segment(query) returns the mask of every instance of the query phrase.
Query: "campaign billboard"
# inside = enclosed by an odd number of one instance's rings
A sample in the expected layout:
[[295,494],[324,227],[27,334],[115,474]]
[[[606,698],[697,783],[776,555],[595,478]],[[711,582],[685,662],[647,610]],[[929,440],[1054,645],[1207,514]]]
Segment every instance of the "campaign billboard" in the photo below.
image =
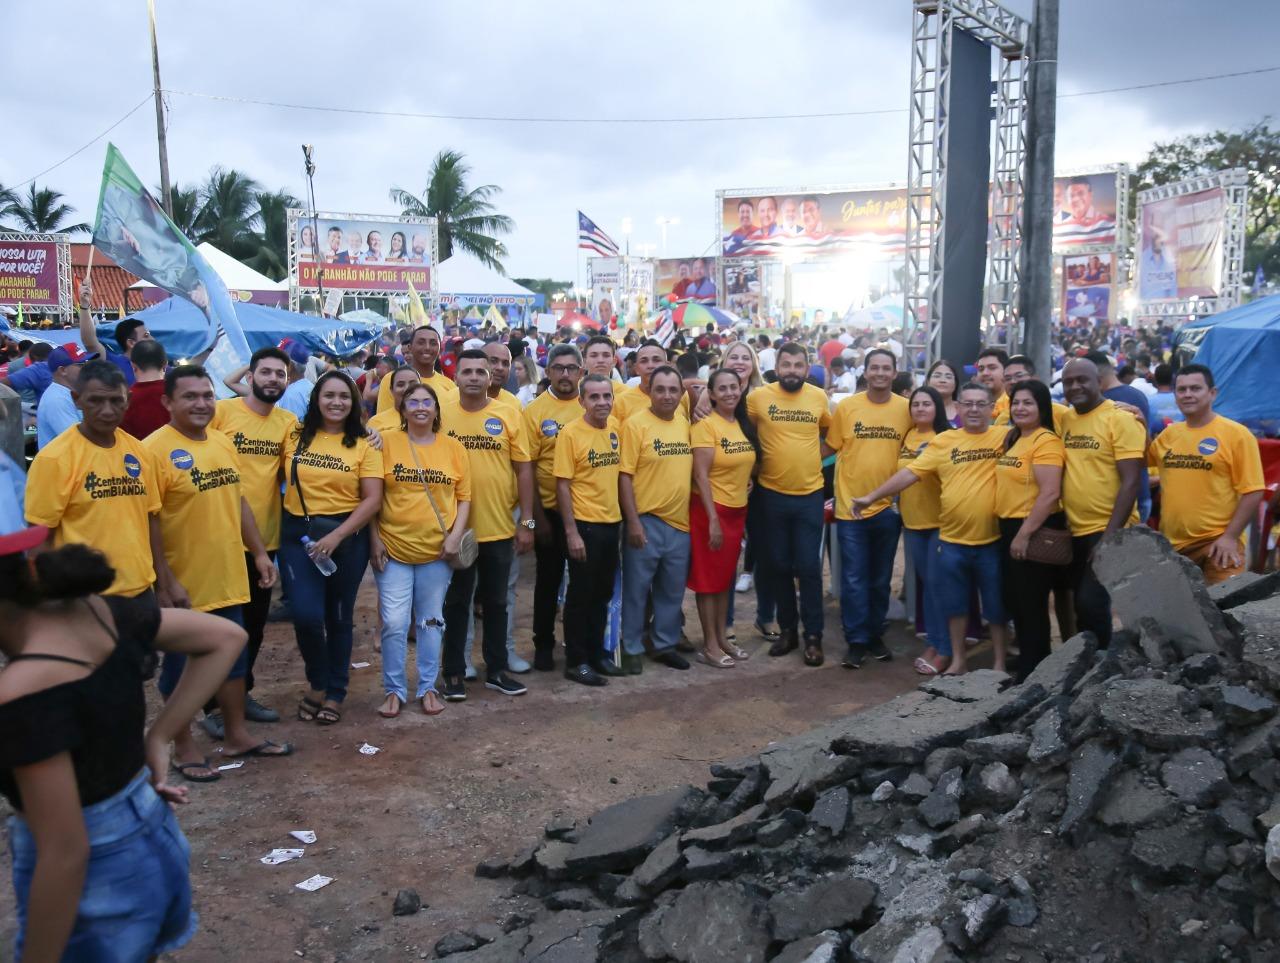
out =
[[854,190],[753,192],[718,191],[721,223],[721,252],[724,257],[820,257],[853,253],[865,254],[874,259],[900,255],[905,251],[907,199],[904,187]]
[[1111,253],[1071,255],[1063,258],[1062,287],[1062,316],[1064,325],[1068,327],[1091,326],[1098,321],[1111,320],[1113,287],[1115,272],[1115,257]]
[[672,305],[681,301],[691,300],[702,304],[713,305],[717,303],[717,291],[714,258],[689,257],[685,258],[662,258],[655,261],[655,297],[659,307]]
[[1139,278],[1139,299],[1144,302],[1192,298],[1215,298],[1223,293],[1224,247],[1227,225],[1227,193],[1221,186],[1140,203]]
[[751,259],[736,259],[725,264],[724,275],[725,294],[723,306],[741,317],[756,317],[761,313],[762,293],[762,286],[758,262]]
[[1053,246],[1055,250],[1067,250],[1085,247],[1094,248],[1115,247],[1118,242],[1118,178],[1127,176],[1127,169],[1059,176],[1054,177],[1053,233]]
[[324,213],[312,214],[292,209],[289,213],[290,247],[290,281],[293,286],[303,291],[315,291],[320,286],[321,270],[324,288],[342,288],[349,294],[407,294],[410,282],[420,292],[433,291],[437,244],[435,220],[430,218],[400,218],[388,216]]
[[66,242],[28,239],[16,234],[5,234],[0,239],[0,304],[14,306],[21,304],[26,308],[58,310],[61,306],[59,257],[65,263],[70,251]]

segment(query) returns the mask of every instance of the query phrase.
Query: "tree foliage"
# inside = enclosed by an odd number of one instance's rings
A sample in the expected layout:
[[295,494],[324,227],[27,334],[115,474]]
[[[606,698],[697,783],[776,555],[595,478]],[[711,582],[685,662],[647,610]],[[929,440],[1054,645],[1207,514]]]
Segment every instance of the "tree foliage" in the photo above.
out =
[[548,304],[559,295],[572,290],[573,286],[573,281],[560,281],[549,278],[514,278],[514,282],[544,296]]
[[1219,130],[1204,134],[1190,135],[1154,145],[1147,156],[1138,166],[1135,179],[1137,189],[1159,186],[1197,175],[1233,168],[1246,168],[1249,179],[1245,265],[1246,283],[1259,264],[1268,277],[1280,276],[1280,129],[1272,129],[1268,118],[1239,131]]
[[62,201],[64,194],[49,188],[38,188],[33,181],[25,194],[0,188],[0,224],[8,224],[21,231],[33,233],[75,233],[90,232],[90,226],[82,222],[70,223],[76,209]]

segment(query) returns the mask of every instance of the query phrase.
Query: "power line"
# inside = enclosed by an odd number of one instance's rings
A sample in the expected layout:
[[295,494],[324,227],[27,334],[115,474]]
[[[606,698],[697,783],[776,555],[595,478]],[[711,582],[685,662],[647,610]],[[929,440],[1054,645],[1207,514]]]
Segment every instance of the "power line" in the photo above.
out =
[[141,101],[116,121],[92,139],[59,161],[42,171],[16,185],[13,190],[23,188],[66,163],[100,140],[125,121],[152,99],[153,93],[149,91]]
[[[726,115],[691,117],[564,117],[452,114],[402,111],[283,102],[165,88],[166,93],[192,98],[283,109],[410,119],[526,124],[694,124],[790,120],[829,119],[906,113],[908,108],[884,108],[860,110],[748,115]],[[1175,86],[1264,74],[1280,71],[1278,66],[1070,93],[1058,95],[1062,99]]]

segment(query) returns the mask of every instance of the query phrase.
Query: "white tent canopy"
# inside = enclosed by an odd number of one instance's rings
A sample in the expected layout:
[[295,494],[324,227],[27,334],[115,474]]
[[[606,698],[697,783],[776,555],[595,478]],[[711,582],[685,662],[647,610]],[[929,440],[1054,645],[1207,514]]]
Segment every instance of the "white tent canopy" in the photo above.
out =
[[532,291],[480,263],[475,259],[459,254],[455,254],[438,266],[437,290],[442,307],[450,307],[460,299],[472,304],[483,305],[495,304],[500,305],[532,305],[537,295]]
[[[288,279],[277,282],[251,268],[215,247],[210,242],[203,242],[197,246],[197,250],[206,260],[215,273],[222,279],[229,291],[288,291]],[[151,289],[157,286],[143,279],[130,286],[129,290]]]

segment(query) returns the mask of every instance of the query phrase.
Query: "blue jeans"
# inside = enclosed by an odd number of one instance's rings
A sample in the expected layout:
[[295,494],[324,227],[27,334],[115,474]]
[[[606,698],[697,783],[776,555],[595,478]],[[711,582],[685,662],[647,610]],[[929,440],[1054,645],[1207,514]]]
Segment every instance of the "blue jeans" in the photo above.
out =
[[869,518],[858,520],[836,520],[841,567],[840,602],[842,625],[846,644],[863,645],[882,636],[889,601],[891,576],[902,519],[895,510],[886,509]]
[[307,682],[312,690],[325,693],[326,699],[340,704],[345,698],[350,671],[350,659],[353,642],[353,613],[356,596],[370,557],[369,533],[367,527],[345,539],[331,557],[338,570],[326,578],[315,566],[299,539],[308,532],[305,520],[284,511],[282,519],[279,565],[290,599],[296,638],[304,663]]
[[690,550],[689,534],[675,528],[653,515],[647,514],[639,516],[647,540],[644,548],[634,548],[624,539],[622,566],[622,636],[625,653],[632,655],[642,655],[646,600],[651,588],[653,599],[653,619],[650,637],[653,649],[658,652],[673,649],[679,641],[681,633],[682,605],[688,573]]
[[[157,682],[157,688],[166,700],[170,697],[178,684],[187,661],[187,656],[178,653],[166,652],[163,657],[162,667]],[[227,676],[228,681],[245,678],[248,670],[249,647],[247,643],[238,656]],[[241,605],[234,605],[218,609],[211,610],[207,613],[225,618],[244,628]]]
[[384,571],[375,575],[379,596],[379,611],[381,622],[381,650],[384,692],[395,695],[403,702],[407,702],[406,662],[408,629],[412,618],[416,629],[417,699],[421,699],[428,691],[435,691],[435,682],[439,673],[443,631],[443,600],[453,572],[444,559],[422,564],[408,564],[389,558]]
[[[178,949],[190,941],[197,927],[189,878],[190,849],[171,808],[151,789],[149,771],[145,767],[123,790],[81,810],[91,849],[73,931],[60,959],[66,963],[98,963],[105,960],[144,960]],[[17,922],[14,957],[22,958],[31,885],[37,858],[36,842],[22,816],[13,815],[8,822]]]
[[935,557],[934,582],[942,613],[948,618],[969,615],[971,588],[976,586],[981,602],[982,617],[989,623],[999,625],[1007,621],[1003,606],[1002,563],[1000,542],[977,546],[957,544],[940,539]]
[[[764,535],[757,547],[757,567],[770,581],[774,589],[779,627],[784,632],[795,631],[802,622],[805,637],[820,640],[823,632],[822,540],[824,525],[824,498],[821,490],[805,495],[787,495],[760,486]],[[799,605],[797,610],[797,581],[799,588]]]
[[947,620],[941,609],[939,591],[937,585],[937,554],[939,539],[939,529],[924,529],[920,530],[904,529],[903,536],[904,544],[922,588],[922,604],[927,642],[943,656],[950,658],[952,651]]

